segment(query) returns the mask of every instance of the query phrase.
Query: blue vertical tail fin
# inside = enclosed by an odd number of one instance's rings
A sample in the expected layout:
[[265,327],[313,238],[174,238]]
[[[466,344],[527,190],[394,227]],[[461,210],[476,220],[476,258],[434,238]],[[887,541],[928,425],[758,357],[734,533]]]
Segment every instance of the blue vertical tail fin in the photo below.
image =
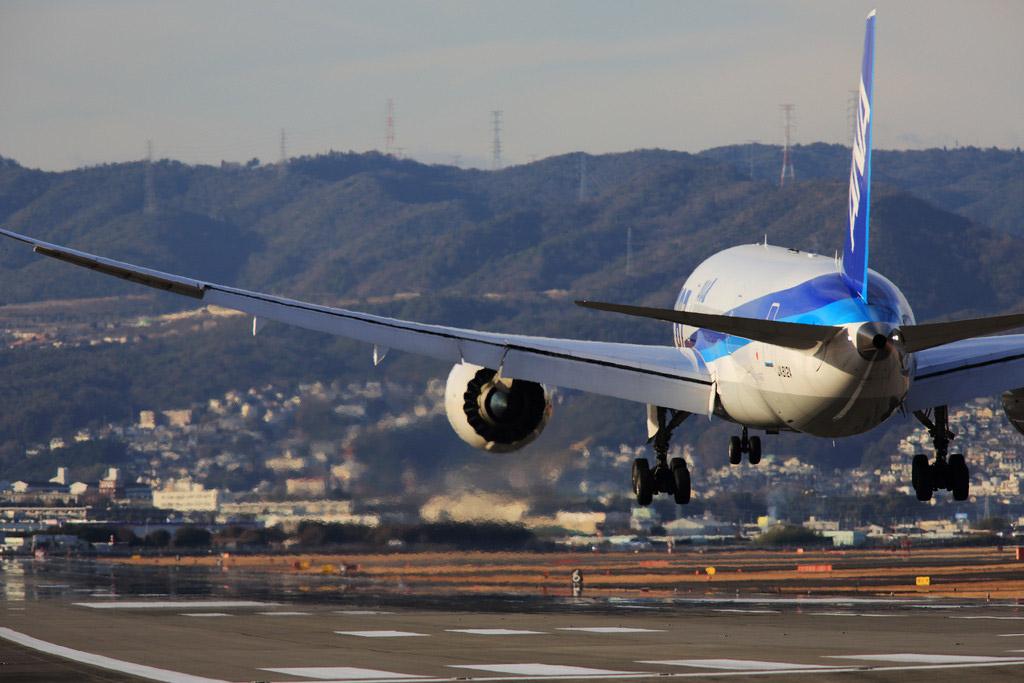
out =
[[871,164],[873,104],[872,100],[875,32],[875,10],[867,15],[863,56],[860,77],[856,125],[853,144],[849,185],[848,226],[842,261],[842,270],[844,279],[856,295],[867,302],[868,282],[868,268]]

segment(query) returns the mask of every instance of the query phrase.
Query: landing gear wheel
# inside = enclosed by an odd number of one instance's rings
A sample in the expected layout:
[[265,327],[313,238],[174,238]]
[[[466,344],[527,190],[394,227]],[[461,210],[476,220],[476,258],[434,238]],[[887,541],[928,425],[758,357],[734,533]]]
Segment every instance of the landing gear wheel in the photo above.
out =
[[638,505],[645,507],[651,504],[653,499],[654,485],[654,479],[648,461],[644,458],[638,458],[634,460],[632,478],[634,491]]
[[948,466],[948,471],[953,497],[955,501],[966,501],[969,497],[970,481],[969,470],[962,454],[953,454],[949,456]]
[[742,460],[742,443],[740,437],[736,436],[732,436],[729,441],[728,454],[730,464],[735,465],[739,465]]
[[748,460],[751,465],[757,465],[761,460],[762,452],[761,439],[757,436],[749,438],[749,445]]
[[933,491],[930,468],[926,454],[916,454],[913,459],[912,464],[912,483],[918,500],[923,502],[931,500]]
[[670,466],[674,482],[674,498],[676,503],[682,505],[689,504],[691,496],[691,484],[690,475],[685,460],[681,458],[672,458]]

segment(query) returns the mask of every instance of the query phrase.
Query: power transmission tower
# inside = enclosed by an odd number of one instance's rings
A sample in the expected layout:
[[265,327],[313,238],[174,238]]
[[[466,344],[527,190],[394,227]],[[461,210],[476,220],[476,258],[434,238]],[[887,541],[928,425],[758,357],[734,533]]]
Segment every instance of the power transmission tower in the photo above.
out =
[[585,201],[587,193],[587,161],[586,156],[583,152],[579,152],[579,159],[578,186],[578,202],[581,203]]
[[153,161],[153,145],[152,140],[147,140],[147,152],[144,176],[144,214],[149,215],[154,215],[157,211],[157,202],[155,189],[155,185]]
[[752,182],[754,180],[755,170],[754,155],[755,145],[757,144],[755,140],[748,140],[748,154],[749,174],[749,178]]
[[502,152],[501,133],[503,110],[491,110],[492,122],[492,166],[494,170],[499,170],[502,166]]
[[393,153],[395,145],[395,132],[394,99],[388,98],[386,103],[385,138],[385,154],[390,155]]
[[857,115],[859,104],[859,90],[849,90],[847,104],[847,118],[848,144],[852,148],[855,140],[857,123]]
[[279,176],[284,176],[287,172],[287,159],[286,132],[284,128],[280,128],[280,154],[278,166],[278,172]]
[[791,181],[795,181],[795,172],[791,156],[791,150],[792,130],[795,126],[794,115],[795,105],[787,103],[779,105],[783,113],[784,123],[785,143],[784,143],[782,167],[780,177],[780,187],[784,186],[787,175]]
[[626,258],[626,273],[627,277],[632,275],[632,240],[633,231],[632,226],[627,226],[627,240],[626,247],[627,245]]

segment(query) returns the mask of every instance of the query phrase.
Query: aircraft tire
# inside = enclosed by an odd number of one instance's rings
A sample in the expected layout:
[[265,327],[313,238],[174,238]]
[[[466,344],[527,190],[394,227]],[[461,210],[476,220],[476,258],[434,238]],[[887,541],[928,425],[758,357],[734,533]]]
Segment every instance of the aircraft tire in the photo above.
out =
[[924,478],[928,476],[928,460],[926,455],[919,453],[914,456],[912,462],[912,487],[916,490],[920,488]]
[[756,465],[760,463],[762,455],[762,446],[760,437],[754,436],[750,438],[750,446],[748,454],[748,462],[752,465]]
[[734,436],[729,439],[728,455],[730,464],[735,465],[739,465],[742,461],[742,444],[741,440],[738,436]]
[[915,454],[912,465],[912,481],[916,496],[919,501],[924,502],[931,500],[933,492],[932,473],[926,454]]
[[964,501],[969,498],[970,482],[969,470],[962,454],[952,454],[949,458],[948,470],[954,500],[959,501]]
[[634,491],[638,505],[645,507],[651,504],[653,499],[654,481],[652,473],[647,459],[643,458],[634,459],[633,472],[633,485]]
[[684,505],[690,503],[691,493],[691,477],[685,460],[681,458],[672,458],[670,466],[675,486],[674,494],[674,499],[677,504]]

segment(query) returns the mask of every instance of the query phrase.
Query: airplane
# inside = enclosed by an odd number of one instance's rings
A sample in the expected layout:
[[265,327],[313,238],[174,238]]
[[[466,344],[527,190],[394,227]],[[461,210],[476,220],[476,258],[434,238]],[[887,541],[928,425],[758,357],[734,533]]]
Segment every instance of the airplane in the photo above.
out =
[[908,302],[895,284],[869,267],[869,241],[875,21],[874,10],[866,18],[856,129],[849,178],[849,205],[841,259],[761,243],[731,247],[710,256],[690,274],[671,309],[577,300],[580,307],[672,322],[672,345],[628,344],[495,333],[412,322],[310,303],[203,281],[113,260],[0,229],[0,234],[30,245],[36,253],[115,277],[253,315],[253,335],[267,319],[372,343],[374,365],[392,348],[452,362],[445,393],[445,411],[456,434],[472,446],[490,452],[510,452],[526,446],[541,433],[551,414],[551,386],[565,387],[646,404],[648,436],[656,459],[636,458],[632,470],[632,489],[639,506],[650,505],[655,494],[670,494],[679,505],[691,501],[691,476],[685,458],[668,458],[671,435],[690,415],[716,416],[736,424],[741,432],[728,440],[728,460],[734,465],[761,461],[762,442],[751,430],[774,434],[784,431],[834,438],[868,432],[897,412],[913,413],[930,431],[935,453],[933,462],[923,452],[912,456],[912,485],[919,500],[928,502],[936,490],[947,489],[958,502],[969,498],[970,475],[963,453],[950,453],[949,405],[1002,391],[1004,409],[1017,429],[1024,430],[1024,335],[990,336],[1024,326],[1024,314],[918,324]]

